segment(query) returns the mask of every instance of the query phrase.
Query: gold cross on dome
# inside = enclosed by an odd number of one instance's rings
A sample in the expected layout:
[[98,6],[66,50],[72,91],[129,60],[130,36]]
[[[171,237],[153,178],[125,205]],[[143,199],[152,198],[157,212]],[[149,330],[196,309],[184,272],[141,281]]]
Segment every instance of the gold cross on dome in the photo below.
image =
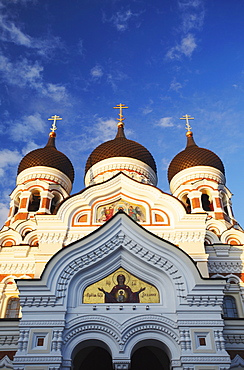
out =
[[115,107],[112,108],[116,109],[120,109],[120,110],[119,114],[118,114],[120,118],[118,118],[116,119],[120,122],[118,123],[123,123],[123,122],[125,118],[123,116],[122,111],[123,109],[127,109],[128,107],[123,104],[119,103],[121,104],[119,104]]
[[190,117],[192,116],[185,114],[187,115],[185,115],[181,118],[179,119],[184,120],[186,120],[186,127],[187,131],[190,131],[192,129],[189,123],[190,118],[191,119],[194,119],[194,117]]
[[52,117],[47,120],[49,120],[53,121],[52,126],[50,129],[53,133],[56,129],[57,131],[56,121],[58,120],[62,120],[62,118],[56,115],[52,116]]

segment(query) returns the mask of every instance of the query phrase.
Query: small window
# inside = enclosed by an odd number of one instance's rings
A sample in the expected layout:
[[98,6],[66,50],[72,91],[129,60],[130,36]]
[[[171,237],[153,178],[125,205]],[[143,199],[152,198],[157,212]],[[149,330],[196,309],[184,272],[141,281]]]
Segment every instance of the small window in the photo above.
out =
[[213,211],[213,206],[212,202],[210,202],[209,196],[206,194],[202,194],[201,198],[202,206],[203,210],[208,211]]
[[206,338],[204,337],[200,337],[198,338],[199,342],[199,345],[202,346],[206,346]]
[[35,345],[39,346],[37,347],[44,346],[44,341],[45,337],[37,337],[37,344]]
[[17,297],[12,297],[10,298],[9,299],[7,305],[6,313],[5,317],[8,318],[18,318],[19,316],[20,305],[19,298]]
[[39,210],[40,205],[40,201],[41,199],[39,191],[33,191],[30,198],[28,209],[28,211],[34,211],[34,212]]
[[223,302],[223,314],[224,318],[236,318],[238,317],[236,303],[235,298],[231,296],[225,296]]

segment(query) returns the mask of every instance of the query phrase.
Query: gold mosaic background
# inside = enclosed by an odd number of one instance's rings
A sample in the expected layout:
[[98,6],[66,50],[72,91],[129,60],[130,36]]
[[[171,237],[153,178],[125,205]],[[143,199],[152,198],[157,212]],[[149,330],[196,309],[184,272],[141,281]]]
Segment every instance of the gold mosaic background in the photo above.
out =
[[147,288],[139,294],[140,299],[140,303],[159,303],[159,293],[156,287],[145,282],[139,279],[135,276],[131,274],[123,268],[120,268],[105,278],[87,287],[84,292],[83,297],[83,303],[92,304],[105,303],[104,293],[98,290],[98,288],[103,288],[107,292],[111,292],[114,286],[118,284],[117,281],[117,276],[122,273],[125,277],[125,284],[131,288],[132,292],[136,292],[140,290],[140,288]]

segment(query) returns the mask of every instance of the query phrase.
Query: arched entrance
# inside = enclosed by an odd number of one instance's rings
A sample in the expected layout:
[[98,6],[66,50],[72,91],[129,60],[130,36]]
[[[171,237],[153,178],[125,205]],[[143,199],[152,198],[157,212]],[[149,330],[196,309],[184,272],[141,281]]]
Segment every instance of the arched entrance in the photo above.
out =
[[82,344],[76,348],[72,363],[72,370],[113,370],[112,358],[105,344],[101,342],[96,341],[96,343],[93,341],[88,341]]
[[[82,342],[76,347],[73,353],[72,370],[113,370],[112,356],[108,347],[104,342],[96,340],[87,340],[89,341]],[[167,351],[167,347],[165,347],[163,343],[151,340],[144,340],[146,341],[139,342],[133,349],[131,356],[131,363],[130,370],[146,370],[150,369],[157,370],[170,370],[170,360]]]
[[146,341],[139,342],[134,348],[132,352],[131,362],[131,366],[130,370],[146,370],[150,369],[157,370],[170,370],[170,360],[168,354],[167,355],[168,350],[166,346],[162,343],[155,340],[144,340]]

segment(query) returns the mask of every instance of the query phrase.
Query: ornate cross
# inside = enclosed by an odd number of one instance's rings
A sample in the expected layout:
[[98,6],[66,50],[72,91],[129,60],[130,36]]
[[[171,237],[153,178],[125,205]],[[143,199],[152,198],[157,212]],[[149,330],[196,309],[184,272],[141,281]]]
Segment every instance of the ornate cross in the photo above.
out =
[[55,121],[52,123],[52,127],[50,129],[53,133],[56,129],[57,131],[56,121],[58,120],[62,120],[62,118],[56,115],[53,116],[47,120]]
[[187,115],[185,115],[181,118],[179,119],[184,120],[186,120],[186,129],[189,131],[192,129],[189,123],[190,118],[191,119],[194,119],[194,117],[190,117],[192,116],[185,114]]
[[117,118],[117,119],[120,123],[124,123],[123,122],[125,118],[123,117],[122,110],[128,108],[128,107],[123,104],[119,103],[121,104],[119,104],[115,107],[112,108],[116,109],[120,109],[120,110],[119,114],[118,114],[120,118]]

